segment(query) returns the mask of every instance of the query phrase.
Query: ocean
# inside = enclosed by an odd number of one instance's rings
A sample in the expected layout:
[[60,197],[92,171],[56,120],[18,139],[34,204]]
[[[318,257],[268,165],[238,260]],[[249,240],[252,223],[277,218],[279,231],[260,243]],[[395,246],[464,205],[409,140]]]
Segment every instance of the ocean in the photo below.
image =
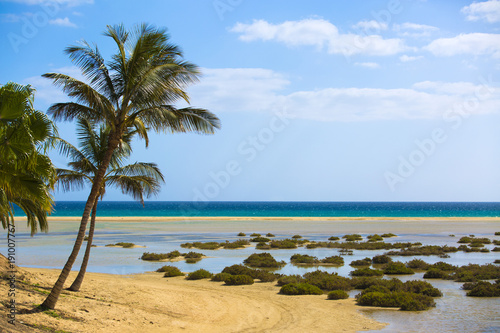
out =
[[[98,216],[236,216],[270,217],[275,216],[289,217],[293,216],[306,217],[496,217],[500,216],[500,203],[496,202],[195,202],[173,201],[147,201],[143,207],[140,203],[133,201],[103,201],[98,204]],[[80,201],[57,201],[52,216],[81,216],[85,203]],[[18,210],[15,215],[23,216],[22,212]]]

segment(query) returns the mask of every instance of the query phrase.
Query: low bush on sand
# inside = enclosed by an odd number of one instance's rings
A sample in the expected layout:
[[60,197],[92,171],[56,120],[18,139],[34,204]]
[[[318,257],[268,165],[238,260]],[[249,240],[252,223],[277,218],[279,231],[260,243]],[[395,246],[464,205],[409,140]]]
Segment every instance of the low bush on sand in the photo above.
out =
[[197,280],[206,278],[210,278],[214,275],[208,271],[204,269],[199,269],[195,271],[188,274],[186,278],[188,280]]
[[254,283],[254,281],[252,277],[248,275],[231,275],[225,279],[225,284],[228,285],[250,285]]
[[336,300],[345,299],[349,298],[349,296],[345,291],[341,290],[334,290],[329,292],[327,298],[330,300]]
[[288,295],[319,295],[323,294],[323,291],[317,287],[309,284],[307,283],[293,283],[282,286],[279,293],[281,294]]

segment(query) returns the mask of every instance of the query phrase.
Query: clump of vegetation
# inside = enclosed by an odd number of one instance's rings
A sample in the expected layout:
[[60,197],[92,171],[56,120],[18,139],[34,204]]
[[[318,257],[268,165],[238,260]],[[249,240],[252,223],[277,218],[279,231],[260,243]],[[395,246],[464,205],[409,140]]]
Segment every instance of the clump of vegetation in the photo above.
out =
[[244,237],[247,235],[245,233],[241,232],[236,235],[239,237]]
[[227,267],[223,269],[222,273],[226,273],[232,275],[249,275],[254,279],[258,279],[262,282],[272,282],[277,279],[277,275],[269,272],[265,270],[256,269],[252,269],[243,265],[233,265]]
[[199,269],[195,271],[188,274],[186,278],[188,280],[197,280],[206,278],[210,278],[214,275],[208,271],[204,269]]
[[441,261],[439,262],[438,262],[428,266],[428,268],[439,269],[437,270],[448,271],[455,271],[458,267]]
[[392,233],[385,233],[381,235],[383,238],[390,238],[398,236]]
[[319,295],[323,294],[323,291],[319,288],[313,285],[311,285],[307,283],[290,283],[292,284],[287,284],[281,287],[279,294],[290,295]]
[[500,236],[500,232],[495,232],[495,236]]
[[318,271],[309,272],[304,274],[303,277],[304,282],[315,286],[321,289],[326,291],[337,290],[343,290],[348,291],[352,289],[352,287],[350,279],[340,276],[336,273],[329,273],[324,271],[316,270]]
[[156,271],[157,272],[164,272],[164,277],[169,277],[184,276],[184,272],[183,274],[177,267],[171,266],[165,265],[167,266],[163,266]]
[[297,248],[297,243],[289,239],[285,239],[283,240],[272,240],[269,244],[272,250],[273,249],[293,249]]
[[181,255],[185,257],[183,258],[190,259],[200,259],[204,256],[203,255],[202,253],[193,252],[191,251],[189,252]]
[[376,242],[383,241],[384,239],[383,237],[377,234],[373,234],[375,235],[371,235],[367,236],[368,241],[371,242]]
[[394,275],[401,274],[414,274],[414,271],[410,268],[406,267],[405,263],[399,262],[392,262],[387,264],[384,270],[384,274],[396,274]]
[[500,264],[500,259],[496,259],[494,262],[494,264]]
[[398,307],[404,311],[422,311],[435,306],[435,303],[432,297],[424,295],[413,293],[397,291],[388,292],[372,291],[365,292],[369,289],[356,296],[357,304],[366,306],[389,307]]
[[469,290],[466,295],[473,297],[500,297],[500,281],[498,280],[494,284],[486,281],[482,281],[466,284],[462,288],[466,290]]
[[330,300],[334,300],[345,299],[349,298],[349,296],[345,291],[341,290],[333,290],[328,293],[327,298]]
[[479,280],[485,280],[500,279],[500,267],[493,264],[477,265],[479,264],[469,264],[457,268],[450,276],[450,278],[458,282],[471,282]]
[[342,238],[349,242],[360,241],[363,239],[361,235],[357,234],[347,234],[349,235],[344,235]]
[[253,233],[249,236],[252,237],[258,237],[262,235],[259,233]]
[[228,278],[233,275],[226,273],[218,273],[214,275],[213,275],[211,279],[211,281],[220,282],[225,282],[227,278]]
[[227,241],[224,243],[219,244],[225,249],[233,249],[244,248],[248,245],[250,244],[248,240],[242,239],[241,239],[231,242]]
[[413,269],[419,269],[424,270],[428,269],[429,266],[430,265],[421,259],[414,259],[406,263],[406,266]]
[[266,236],[267,237],[272,237],[270,238],[275,237],[275,235],[271,233],[267,233]]
[[151,261],[157,261],[176,258],[181,255],[179,251],[173,251],[169,253],[153,253],[145,252],[141,257],[142,260]]
[[351,276],[361,277],[362,276],[368,277],[375,276],[381,276],[385,273],[383,271],[375,269],[367,268],[369,267],[363,267],[365,268],[360,268],[355,270],[350,273]]
[[247,275],[231,275],[225,279],[225,284],[228,285],[252,285],[254,282],[253,278],[251,276]]
[[278,286],[282,286],[287,284],[296,283],[300,283],[304,282],[304,279],[299,275],[284,275],[286,276],[282,276],[278,279],[277,284]]
[[249,241],[252,242],[256,242],[258,243],[265,242],[263,243],[268,242],[270,241],[270,239],[265,237],[260,236],[258,237],[253,238]]
[[444,271],[437,268],[429,268],[423,276],[424,279],[448,279],[450,274],[449,273]]
[[336,236],[332,236],[327,239],[330,241],[336,241],[340,240],[340,238]]
[[133,243],[123,242],[119,242],[114,244],[108,244],[104,246],[108,247],[117,246],[125,248],[132,248],[136,245]]
[[359,260],[352,261],[350,264],[350,266],[356,267],[357,266],[370,266],[372,263],[372,259],[367,257],[366,258]]
[[287,264],[283,261],[279,262],[274,259],[270,253],[265,252],[263,253],[255,253],[251,255],[246,259],[244,261],[245,264],[252,267],[269,268],[279,268]]
[[194,242],[192,243],[184,243],[180,245],[181,247],[186,248],[194,248],[206,250],[214,250],[218,249],[223,246],[220,243],[216,242],[204,242],[206,243],[200,242]]
[[468,236],[470,237],[465,236],[460,238],[458,242],[463,244],[466,243],[485,244],[491,244],[491,240],[487,238],[476,238],[472,235]]
[[492,250],[492,252],[500,252],[500,247],[494,247]]
[[263,242],[256,244],[256,249],[264,250],[268,250],[272,248],[271,247],[269,244]]
[[392,258],[386,255],[377,255],[372,258],[372,263],[375,264],[386,264],[390,262],[392,262]]
[[294,264],[299,265],[297,264],[310,265],[319,264],[320,262],[318,258],[313,256],[307,255],[297,254],[295,254],[291,256],[290,260],[292,264]]
[[292,236],[292,239],[299,239],[304,238],[302,236],[297,234],[297,235]]
[[446,245],[442,246],[434,245],[428,245],[424,246],[413,246],[406,248],[404,248],[398,251],[390,251],[386,253],[387,255],[406,256],[417,256],[421,255],[425,256],[436,255],[441,255],[453,252],[459,251],[459,248],[454,247],[450,247]]
[[336,256],[331,256],[320,260],[322,264],[327,264],[339,266],[343,266],[344,264],[344,258],[338,255]]

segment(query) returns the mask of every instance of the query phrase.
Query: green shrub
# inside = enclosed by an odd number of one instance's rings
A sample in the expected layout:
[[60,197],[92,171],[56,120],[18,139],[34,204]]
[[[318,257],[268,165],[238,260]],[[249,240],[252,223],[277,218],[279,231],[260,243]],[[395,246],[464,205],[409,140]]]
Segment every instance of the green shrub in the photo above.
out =
[[263,242],[256,244],[256,249],[264,250],[268,250],[272,248],[271,247],[269,244]]
[[500,240],[494,240],[491,242],[495,245],[500,245]]
[[299,239],[304,238],[300,235],[296,235],[292,236],[292,239]]
[[240,239],[232,242],[227,241],[224,243],[219,244],[225,249],[233,249],[244,248],[251,243],[249,241],[244,239]]
[[156,261],[168,259],[171,259],[170,253],[154,253],[144,252],[140,259],[142,260],[151,261]]
[[442,246],[434,245],[427,245],[425,246],[412,246],[402,249],[398,251],[390,251],[386,253],[387,255],[406,256],[413,256],[424,255],[428,256],[433,255],[442,255],[447,253],[456,252],[460,249],[455,247],[450,247],[446,245]]
[[275,237],[275,235],[271,233],[267,233],[266,236],[267,237],[272,237],[270,238]]
[[204,243],[200,242],[194,242],[192,243],[184,243],[180,245],[181,247],[186,248],[194,248],[206,250],[214,250],[218,249],[223,246],[220,243],[216,242],[208,242]]
[[252,274],[253,270],[250,268],[243,265],[234,265],[226,267],[225,267],[222,272],[223,273],[227,273],[231,275],[247,275],[252,276]]
[[202,259],[200,258],[186,258],[185,261],[187,264],[193,264],[197,263]]
[[311,265],[320,263],[320,261],[316,257],[308,255],[297,254],[293,254],[290,259],[291,263],[296,264],[306,264]]
[[500,264],[500,259],[496,259],[494,262],[494,264]]
[[262,235],[259,233],[253,233],[249,236],[252,237],[258,237]]
[[438,262],[429,266],[429,268],[432,268],[444,271],[455,271],[458,267],[452,265],[444,262]]
[[279,294],[290,295],[319,295],[323,294],[323,291],[317,287],[309,284],[307,283],[290,283],[292,284],[287,284],[281,287]]
[[297,243],[289,239],[285,239],[283,240],[272,240],[269,244],[272,249],[277,249],[275,248],[282,249],[293,249],[297,248]]
[[413,269],[420,269],[424,270],[428,269],[429,265],[429,264],[424,261],[420,259],[414,259],[406,263],[406,266]]
[[471,237],[463,236],[465,237],[461,237],[457,243],[470,243],[472,242],[472,238]]
[[184,276],[184,272],[183,274],[177,267],[166,265],[168,266],[164,266],[158,269],[157,272],[164,272],[164,277],[169,277]]
[[376,242],[383,241],[384,239],[383,237],[377,234],[373,234],[375,235],[371,235],[367,236],[368,241],[371,242]]
[[466,295],[468,296],[475,297],[499,297],[500,295],[500,284],[498,283],[493,284],[489,282],[483,281],[479,281],[468,286],[470,291],[468,291]]
[[277,279],[277,275],[267,271],[263,270],[253,270],[253,274],[250,275],[252,278],[260,280],[262,282],[272,282],[276,280]]
[[256,242],[258,243],[265,242],[263,243],[268,242],[270,241],[270,239],[265,237],[260,236],[258,237],[253,238],[249,241],[252,242]]
[[119,246],[120,246],[124,248],[132,248],[136,245],[134,243],[126,242],[119,242],[114,245]]
[[330,241],[335,241],[340,240],[340,238],[336,236],[332,236],[327,239]]
[[241,232],[236,235],[239,237],[244,237],[247,235],[245,233]]
[[263,252],[265,253],[255,253],[251,255],[246,259],[244,261],[245,264],[252,267],[278,268],[282,267],[283,266],[287,264],[283,261],[279,262],[274,259],[270,253],[269,253]]
[[199,269],[195,271],[188,274],[186,278],[188,280],[197,280],[206,278],[210,278],[214,275],[213,274],[204,269]]
[[342,238],[349,242],[359,241],[362,240],[362,236],[358,234],[347,234],[349,235],[344,235]]
[[252,277],[247,275],[231,275],[225,279],[225,284],[228,285],[250,285],[254,283],[254,281]]
[[384,270],[384,274],[414,274],[413,270],[405,266],[405,264],[401,262],[392,262],[388,264],[387,264]]
[[392,258],[386,255],[377,255],[372,258],[372,263],[375,264],[385,264],[391,262],[392,262]]
[[337,290],[343,290],[348,291],[352,289],[351,280],[347,278],[340,276],[336,273],[329,273],[324,271],[316,270],[316,271],[305,273],[303,276],[304,281],[309,284],[314,285],[321,289],[326,291]]
[[434,287],[429,283],[425,281],[412,280],[410,281],[406,281],[402,286],[401,291],[425,295],[432,297],[440,297],[442,296],[442,292],[438,289]]
[[304,279],[299,275],[289,275],[287,276],[282,276],[279,278],[278,279],[277,284],[278,286],[282,286],[287,284],[296,283],[300,283],[304,282]]
[[494,252],[500,252],[500,247],[495,247],[491,250]]
[[183,254],[184,258],[189,259],[200,259],[204,256],[202,255],[204,254],[195,252],[190,251],[190,252]]
[[497,236],[500,236],[500,232],[495,232],[496,237]]
[[366,292],[364,291],[356,297],[358,305],[384,307],[398,307],[402,310],[407,311],[418,311],[425,310],[436,305],[435,304],[434,300],[429,296],[407,292],[395,291],[387,293],[385,292]]
[[483,280],[500,279],[500,267],[493,264],[477,265],[479,264],[469,264],[457,268],[453,274],[449,278],[459,282],[470,282],[478,280]]
[[231,274],[225,273],[218,273],[214,275],[213,275],[211,279],[211,281],[220,282],[225,282],[228,277],[232,276]]
[[368,257],[361,260],[356,260],[351,262],[350,265],[351,266],[370,266],[372,262],[371,258],[368,258]]
[[344,258],[338,255],[336,256],[332,256],[319,260],[324,264],[329,264],[333,265],[342,266],[344,265]]
[[385,233],[381,235],[382,237],[387,238],[395,237],[398,236],[392,233]]
[[383,271],[375,269],[371,269],[371,268],[366,267],[364,268],[360,268],[355,270],[350,273],[351,276],[362,277],[362,276],[366,277],[375,276],[381,276],[383,275]]
[[423,276],[424,279],[446,279],[449,277],[449,273],[446,272],[436,268],[430,268]]
[[334,300],[345,299],[349,298],[349,296],[345,291],[341,290],[334,290],[329,292],[327,298],[330,300]]

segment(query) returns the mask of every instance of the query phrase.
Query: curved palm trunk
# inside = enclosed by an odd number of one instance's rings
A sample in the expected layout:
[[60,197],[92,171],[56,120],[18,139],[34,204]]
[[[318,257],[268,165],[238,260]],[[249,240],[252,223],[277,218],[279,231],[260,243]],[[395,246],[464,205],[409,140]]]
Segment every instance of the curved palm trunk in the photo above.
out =
[[61,293],[65,282],[77,257],[79,251],[83,242],[87,225],[91,210],[93,208],[94,204],[97,199],[104,180],[105,173],[110,163],[112,155],[119,143],[118,139],[119,135],[110,136],[107,151],[103,158],[92,187],[84,209],[78,234],[72,251],[49,295],[41,305],[41,308],[46,309],[54,309]]
[[81,266],[80,270],[76,278],[72,284],[69,288],[69,290],[74,291],[79,291],[85,275],[87,266],[89,260],[91,247],[92,247],[93,236],[95,227],[96,213],[98,200],[96,199],[93,206],[91,216],[90,226],[86,248],[83,260]]

